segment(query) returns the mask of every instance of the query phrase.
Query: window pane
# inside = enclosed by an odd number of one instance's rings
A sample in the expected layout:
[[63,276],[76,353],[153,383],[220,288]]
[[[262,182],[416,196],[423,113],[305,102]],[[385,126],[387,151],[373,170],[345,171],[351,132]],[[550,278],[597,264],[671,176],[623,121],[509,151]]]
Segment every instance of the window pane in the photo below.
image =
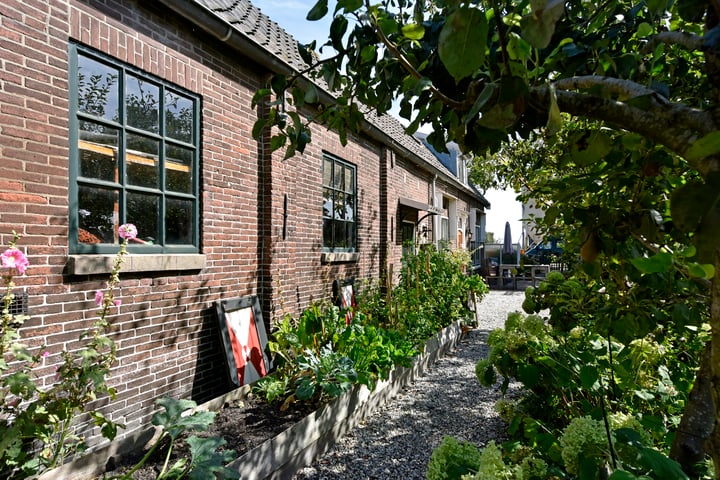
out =
[[78,242],[87,244],[102,243],[115,243],[118,224],[118,200],[119,196],[117,190],[80,186],[78,198],[78,218],[79,222],[78,237]]
[[326,218],[332,217],[333,207],[333,199],[332,201],[333,194],[331,190],[326,188],[327,189],[323,189],[323,217]]
[[333,176],[333,187],[339,190],[344,190],[344,168],[340,165],[336,163]]
[[126,82],[126,96],[125,100],[127,124],[134,127],[154,133],[159,133],[159,87],[147,81],[128,74]]
[[78,86],[78,110],[107,120],[119,121],[119,99],[117,81],[119,77],[118,70],[81,55],[78,58],[78,70],[77,74]]
[[356,244],[355,243],[354,227],[354,223],[350,222],[344,222],[345,235],[347,248],[355,248]]
[[165,165],[166,173],[166,188],[175,192],[192,193],[193,189],[193,180],[192,176],[193,166],[193,151],[189,149],[171,145],[167,145],[166,150],[166,160]]
[[171,244],[193,244],[193,232],[192,228],[193,224],[193,204],[191,200],[175,199],[168,199],[166,202],[166,243]]
[[158,188],[159,170],[158,164],[159,152],[159,141],[139,135],[128,133],[127,136],[126,159],[126,170],[127,180],[129,184],[151,188]]
[[117,174],[118,170],[117,156],[119,140],[119,130],[93,122],[84,121],[80,123],[79,142],[79,176],[111,182],[118,182]]
[[326,247],[333,247],[333,221],[327,218],[323,220],[323,245]]
[[346,193],[345,198],[346,198],[345,203],[345,214],[344,218],[349,221],[354,221],[355,217],[354,215],[355,201],[354,203],[355,197],[352,195],[347,195]]
[[323,186],[332,187],[332,168],[333,164],[332,160],[326,157],[323,162]]
[[159,238],[159,208],[160,204],[158,196],[149,194],[133,193],[128,193],[127,198],[127,222],[136,225],[138,232],[138,238],[148,242],[157,242]]
[[193,143],[193,127],[194,105],[192,100],[181,96],[166,90],[165,101],[165,113],[166,135],[173,138],[189,143]]
[[339,219],[345,219],[345,213],[346,207],[344,195],[343,193],[338,192],[335,194],[334,209],[334,218]]
[[335,220],[333,225],[334,233],[334,248],[349,248],[348,242],[347,233],[346,229],[347,223],[339,220]]
[[354,193],[355,190],[354,185],[354,176],[353,174],[354,172],[352,168],[346,168],[344,169],[345,173],[345,190],[350,193]]

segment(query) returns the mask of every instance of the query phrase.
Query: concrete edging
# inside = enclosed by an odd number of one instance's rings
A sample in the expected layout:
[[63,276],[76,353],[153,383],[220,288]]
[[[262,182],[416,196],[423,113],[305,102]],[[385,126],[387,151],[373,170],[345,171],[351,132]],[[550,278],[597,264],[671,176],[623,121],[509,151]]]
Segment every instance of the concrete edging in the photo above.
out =
[[423,352],[416,358],[412,367],[399,367],[392,370],[387,380],[379,381],[373,392],[363,385],[357,386],[320,408],[280,434],[244,454],[229,464],[230,468],[235,469],[243,480],[286,479],[301,468],[310,464],[314,459],[328,450],[344,435],[370,414],[375,409],[396,395],[398,391],[423,374],[438,358],[456,345],[462,335],[462,322],[455,322],[435,335],[427,341]]

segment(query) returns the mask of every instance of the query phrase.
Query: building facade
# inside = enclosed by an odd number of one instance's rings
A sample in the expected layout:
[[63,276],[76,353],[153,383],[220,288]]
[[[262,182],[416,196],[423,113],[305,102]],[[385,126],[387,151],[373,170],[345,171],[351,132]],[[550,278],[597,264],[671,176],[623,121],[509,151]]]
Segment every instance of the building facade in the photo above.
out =
[[[329,299],[334,279],[378,280],[399,269],[405,241],[436,242],[446,240],[455,247],[467,246],[466,232],[475,232],[487,201],[447,171],[419,141],[405,134],[396,119],[369,115],[365,127],[343,146],[336,134],[316,125],[305,152],[284,160],[282,152],[270,153],[269,136],[259,143],[252,138],[253,123],[263,113],[251,105],[253,96],[275,72],[297,70],[303,65],[291,36],[249,2],[224,0],[162,0],[154,2],[123,0],[7,0],[0,16],[0,164],[5,173],[0,180],[0,238],[6,246],[14,230],[23,235],[18,244],[32,263],[25,276],[17,278],[15,309],[31,316],[20,332],[25,343],[51,353],[37,373],[43,384],[50,385],[62,350],[77,348],[80,336],[96,319],[95,291],[105,288],[118,243],[117,226],[133,222],[138,228],[138,241],[131,243],[115,296],[123,302],[111,318],[111,336],[118,346],[118,360],[109,380],[118,397],[98,401],[113,420],[127,425],[121,436],[148,424],[156,398],[170,396],[204,401],[231,389],[214,314],[217,300],[253,295],[259,298],[267,330],[284,314],[296,314],[316,300]],[[91,442],[99,435],[88,425]]]

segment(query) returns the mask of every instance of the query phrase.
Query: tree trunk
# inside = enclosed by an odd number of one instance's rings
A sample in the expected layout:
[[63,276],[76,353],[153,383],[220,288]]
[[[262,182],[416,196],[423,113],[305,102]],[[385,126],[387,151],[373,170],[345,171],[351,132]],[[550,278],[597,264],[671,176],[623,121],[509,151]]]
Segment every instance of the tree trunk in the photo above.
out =
[[712,294],[711,313],[710,317],[711,329],[711,387],[712,397],[714,404],[714,419],[715,427],[711,436],[706,445],[707,452],[712,458],[715,470],[715,478],[720,480],[720,250],[716,249],[714,256],[715,260],[715,277],[713,281],[711,290]]
[[711,344],[708,343],[702,354],[700,366],[684,412],[670,451],[670,458],[678,462],[686,473],[691,477],[695,476],[695,469],[697,464],[705,460],[706,450],[706,444],[713,431],[715,414],[711,388]]

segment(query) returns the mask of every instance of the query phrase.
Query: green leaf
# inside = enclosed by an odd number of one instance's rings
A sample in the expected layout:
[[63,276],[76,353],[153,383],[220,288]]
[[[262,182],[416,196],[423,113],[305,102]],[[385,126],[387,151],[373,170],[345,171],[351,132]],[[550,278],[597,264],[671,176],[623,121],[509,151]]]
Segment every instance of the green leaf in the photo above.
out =
[[438,50],[441,61],[456,82],[469,76],[481,67],[485,60],[485,54],[488,32],[488,24],[484,13],[477,8],[461,7],[449,16],[440,33],[438,41]]
[[673,260],[672,255],[664,252],[661,252],[651,257],[640,257],[631,259],[631,263],[641,272],[646,274],[651,273],[658,273],[667,272],[672,265]]
[[694,233],[693,243],[697,250],[697,259],[699,263],[712,263],[719,244],[717,240],[720,236],[720,172],[707,175],[705,183],[691,182],[675,190],[671,197],[671,214],[673,221],[677,228],[686,233]]
[[252,135],[253,139],[258,140],[259,140],[261,136],[266,125],[266,121],[263,119],[258,119],[254,124],[252,130]]
[[338,0],[335,11],[338,12],[342,8],[344,11],[344,13],[351,13],[356,11],[363,6],[363,0]]
[[585,365],[580,368],[580,376],[581,384],[584,388],[589,389],[593,388],[599,379],[599,374],[598,370],[595,366]]
[[196,402],[190,400],[180,399],[175,399],[168,397],[164,397],[154,402],[164,409],[154,414],[151,421],[153,425],[160,426],[166,431],[171,438],[175,439],[182,433],[188,431],[206,430],[213,422],[215,415],[213,412],[203,411],[197,411],[190,415],[182,415],[187,411],[197,406]]
[[489,83],[484,86],[484,88],[478,96],[472,108],[468,114],[465,120],[466,125],[475,118],[482,109],[492,97],[497,87],[494,83]]
[[550,86],[550,105],[546,127],[547,132],[549,135],[553,135],[557,133],[562,127],[562,118],[560,110],[557,101],[557,97],[555,88],[553,83]]
[[308,13],[305,19],[309,21],[314,21],[322,19],[328,12],[328,0],[319,0]]
[[690,22],[698,22],[702,20],[708,5],[707,0],[679,0],[677,3],[678,13],[683,20]]
[[712,280],[715,275],[715,267],[711,264],[704,264],[692,263],[688,265],[688,270],[691,277],[702,278],[708,280]]
[[398,26],[399,28],[398,22],[393,18],[383,17],[378,20],[378,25],[380,29],[386,36],[394,34],[398,32]]
[[421,40],[425,34],[425,30],[422,25],[413,23],[414,24],[407,24],[402,27],[402,32],[403,36],[411,40]]
[[272,93],[271,89],[270,89],[264,88],[266,89],[261,89],[257,90],[252,99],[251,106],[254,109],[261,102],[263,98],[271,94]]
[[642,399],[647,401],[651,401],[655,398],[653,394],[652,393],[648,391],[643,389],[644,390],[634,390],[633,393],[638,397]]
[[555,25],[564,13],[564,0],[549,0],[546,2],[535,2],[538,4],[533,6],[533,12],[523,17],[520,22],[522,35],[523,38],[534,47],[539,49],[546,48],[549,44],[555,29]]
[[629,472],[621,470],[617,470],[613,472],[613,474],[608,477],[608,480],[636,480],[638,477]]
[[526,388],[531,388],[538,384],[540,380],[540,376],[539,371],[537,367],[533,365],[520,365],[518,368],[517,379],[524,384]]
[[613,141],[607,133],[600,131],[594,131],[590,132],[583,132],[576,137],[571,149],[571,156],[574,162],[581,166],[586,166],[595,164],[607,155],[613,149]]
[[315,393],[316,388],[314,383],[306,378],[304,377],[298,380],[296,391],[296,396],[298,400],[307,400],[311,398]]
[[309,84],[304,96],[304,100],[306,104],[316,104],[319,100],[319,94],[317,89],[314,84]]
[[345,16],[339,15],[334,18],[331,24],[330,29],[330,36],[332,43],[333,48],[341,52],[343,45],[342,40],[347,30],[348,25],[348,21]]
[[693,143],[686,153],[685,158],[690,161],[699,160],[706,157],[720,153],[720,131],[715,131],[706,135]]
[[278,96],[282,96],[287,86],[287,79],[285,75],[276,75],[271,78],[271,87],[273,92]]
[[309,44],[305,45],[297,42],[298,51],[303,61],[308,65],[312,65],[315,61],[313,57],[313,52],[315,48],[316,42],[314,41]]
[[273,135],[271,139],[270,145],[271,151],[275,151],[283,147],[285,144],[287,140],[287,136],[283,134],[279,134],[281,135]]
[[216,478],[216,473],[222,473],[222,478],[229,479],[239,479],[239,472],[224,466],[231,462],[235,456],[235,452],[231,450],[218,451],[218,449],[227,443],[223,438],[217,437],[203,438],[195,436],[190,436],[186,441],[190,449],[192,459],[190,469],[189,478],[193,480],[203,480]]
[[374,62],[376,57],[376,45],[367,45],[362,48],[361,53],[361,61],[364,63]]
[[637,36],[640,38],[644,38],[649,36],[653,33],[653,29],[651,25],[646,22],[642,22],[638,27],[637,32]]

